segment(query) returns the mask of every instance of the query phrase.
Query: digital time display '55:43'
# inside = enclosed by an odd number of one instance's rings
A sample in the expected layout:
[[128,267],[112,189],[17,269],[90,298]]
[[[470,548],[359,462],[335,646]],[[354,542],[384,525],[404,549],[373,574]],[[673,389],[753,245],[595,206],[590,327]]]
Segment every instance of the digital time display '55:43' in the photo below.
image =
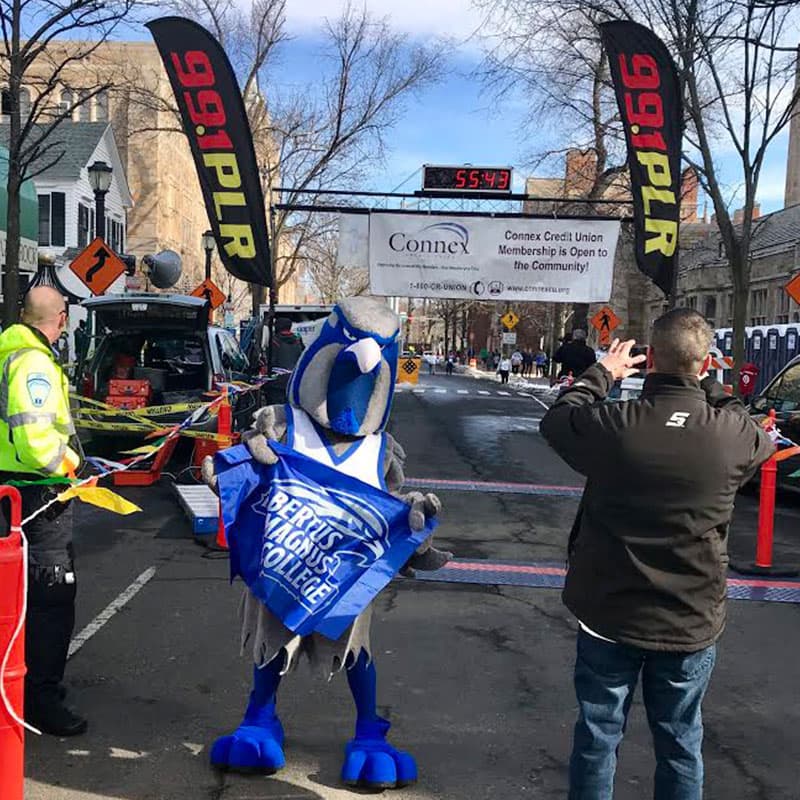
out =
[[423,170],[423,191],[430,192],[466,192],[489,193],[511,193],[511,185],[512,169],[505,167],[452,166],[434,166],[424,165]]

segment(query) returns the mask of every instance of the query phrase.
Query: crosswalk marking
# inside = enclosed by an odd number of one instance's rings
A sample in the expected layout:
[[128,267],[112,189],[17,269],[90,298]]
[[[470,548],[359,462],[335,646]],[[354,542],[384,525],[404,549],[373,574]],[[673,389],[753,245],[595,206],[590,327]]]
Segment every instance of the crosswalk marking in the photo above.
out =
[[534,393],[517,390],[516,391],[494,390],[493,391],[480,389],[472,390],[468,389],[444,388],[431,386],[423,387],[416,387],[400,384],[395,387],[395,393],[399,394],[412,393],[418,395],[424,395],[425,393],[441,395],[452,394],[456,394],[460,396],[476,396],[488,397],[492,396],[525,398],[527,400],[532,400],[545,409],[549,409],[549,406],[545,403]]

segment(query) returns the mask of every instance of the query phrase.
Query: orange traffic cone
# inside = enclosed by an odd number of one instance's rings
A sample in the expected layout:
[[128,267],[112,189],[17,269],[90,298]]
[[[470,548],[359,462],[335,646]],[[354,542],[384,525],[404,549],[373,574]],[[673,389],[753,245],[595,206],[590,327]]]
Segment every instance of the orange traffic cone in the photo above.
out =
[[222,515],[221,503],[220,502],[219,511],[219,515],[217,533],[215,543],[219,549],[228,550],[228,545],[226,533]]
[[[232,444],[231,434],[232,432],[232,411],[227,388],[224,391],[223,399],[218,411],[218,434],[228,437],[222,445],[228,447]],[[220,549],[228,550],[228,544],[222,514],[221,503],[219,509],[218,528],[216,538],[216,546]]]

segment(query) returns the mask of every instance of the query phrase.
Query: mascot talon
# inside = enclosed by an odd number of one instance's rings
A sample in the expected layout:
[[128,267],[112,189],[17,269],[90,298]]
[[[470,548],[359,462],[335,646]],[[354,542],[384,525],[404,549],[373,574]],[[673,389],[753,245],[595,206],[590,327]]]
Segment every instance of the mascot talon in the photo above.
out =
[[346,746],[344,764],[342,770],[342,780],[346,785],[372,789],[383,789],[400,788],[417,782],[417,767],[414,758],[409,754],[395,749],[385,738],[390,726],[387,720],[377,717],[376,719],[357,723],[356,735]]
[[243,725],[231,734],[217,739],[212,746],[210,758],[213,767],[222,770],[231,770],[245,773],[274,774],[286,764],[282,747],[283,739],[282,725],[276,717],[274,726],[265,727]]
[[249,703],[241,725],[231,734],[218,738],[212,746],[210,756],[211,765],[216,769],[250,773],[272,774],[286,765],[283,750],[284,732],[275,710],[275,697],[281,677],[281,668],[285,659],[278,657],[264,667],[254,669],[254,681]]

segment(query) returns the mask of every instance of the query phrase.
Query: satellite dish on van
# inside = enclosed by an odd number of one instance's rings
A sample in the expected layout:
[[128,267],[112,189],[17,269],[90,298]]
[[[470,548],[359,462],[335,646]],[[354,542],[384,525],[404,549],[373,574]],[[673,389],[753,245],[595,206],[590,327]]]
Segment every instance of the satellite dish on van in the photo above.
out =
[[166,289],[175,285],[181,276],[182,268],[182,259],[175,251],[165,250],[153,255],[145,256],[142,260],[148,278],[155,287],[161,289]]

